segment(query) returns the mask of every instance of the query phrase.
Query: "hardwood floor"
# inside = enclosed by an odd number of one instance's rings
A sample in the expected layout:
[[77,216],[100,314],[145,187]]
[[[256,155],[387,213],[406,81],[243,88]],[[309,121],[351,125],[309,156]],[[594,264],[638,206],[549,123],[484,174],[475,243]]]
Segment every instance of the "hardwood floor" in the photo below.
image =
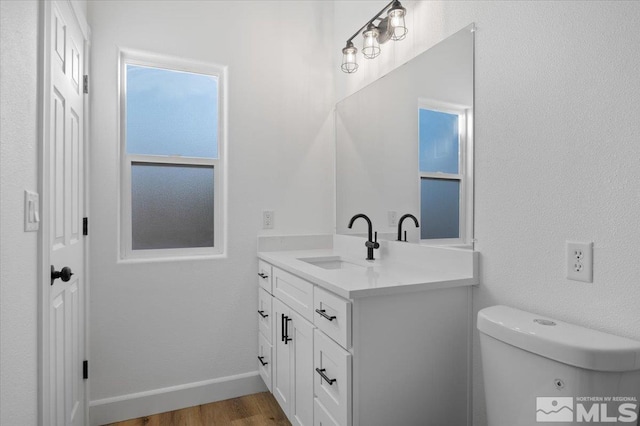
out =
[[188,408],[110,424],[109,426],[245,426],[291,426],[284,413],[270,392],[265,392]]

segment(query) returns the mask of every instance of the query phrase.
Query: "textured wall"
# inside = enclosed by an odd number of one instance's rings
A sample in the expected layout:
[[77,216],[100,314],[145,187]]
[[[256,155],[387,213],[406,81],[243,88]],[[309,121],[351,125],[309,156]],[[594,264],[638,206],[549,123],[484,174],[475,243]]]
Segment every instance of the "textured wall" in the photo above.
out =
[[[640,207],[640,82],[638,77],[640,36],[640,2],[484,2],[408,2],[410,37],[383,52],[378,59],[364,64],[353,79],[339,71],[340,51],[346,39],[366,18],[361,10],[370,9],[370,15],[382,7],[380,2],[338,1],[335,10],[335,80],[338,99],[345,96],[471,22],[477,22],[475,78],[476,183],[475,234],[480,255],[481,285],[475,290],[474,311],[490,305],[505,304],[596,329],[640,340],[640,270],[638,266],[640,231],[637,220]],[[594,283],[588,284],[565,279],[565,240],[594,241]],[[477,333],[474,346],[474,425],[485,426],[484,397]]]
[[[256,235],[261,233],[262,209],[275,210],[275,229],[269,233],[330,233],[333,227],[333,182],[332,73],[330,67],[331,2],[281,2],[93,1],[89,3],[89,20],[93,33],[91,204],[91,370],[92,378],[91,401],[256,371],[257,331]],[[118,263],[117,219],[118,215],[118,131],[116,119],[117,71],[117,46],[126,47],[228,65],[228,187],[228,259],[131,264]]]
[[37,75],[38,22],[39,8],[37,1],[0,1],[0,230],[2,236],[0,242],[0,425],[35,425],[37,421],[37,314],[38,298],[37,275],[37,232],[24,233],[24,189],[37,191],[38,134],[37,129]]

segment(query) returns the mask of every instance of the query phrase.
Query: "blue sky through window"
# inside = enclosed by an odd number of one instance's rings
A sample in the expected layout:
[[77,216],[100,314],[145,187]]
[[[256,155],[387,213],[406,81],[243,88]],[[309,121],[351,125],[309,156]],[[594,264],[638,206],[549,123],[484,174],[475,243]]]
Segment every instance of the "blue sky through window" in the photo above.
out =
[[419,109],[419,133],[420,155],[420,171],[427,172],[437,172],[457,174],[459,169],[459,132],[458,115],[426,109]]
[[188,157],[218,158],[218,81],[214,76],[132,65],[128,64],[126,68],[127,79],[126,132],[128,154],[164,155],[174,155]]

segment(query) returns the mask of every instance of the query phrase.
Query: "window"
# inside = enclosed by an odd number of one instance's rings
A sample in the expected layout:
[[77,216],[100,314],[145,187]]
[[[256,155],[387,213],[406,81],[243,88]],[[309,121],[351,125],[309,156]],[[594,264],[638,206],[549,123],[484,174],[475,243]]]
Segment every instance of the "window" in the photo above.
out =
[[225,240],[224,217],[225,212],[224,115],[224,68],[212,65],[126,51],[120,53],[120,102],[122,201],[121,224],[122,258],[150,258],[201,255],[224,255]]
[[444,103],[421,100],[419,104],[419,157],[421,241],[438,244],[470,244],[472,232],[472,155],[471,144],[468,137],[470,116],[469,109]]

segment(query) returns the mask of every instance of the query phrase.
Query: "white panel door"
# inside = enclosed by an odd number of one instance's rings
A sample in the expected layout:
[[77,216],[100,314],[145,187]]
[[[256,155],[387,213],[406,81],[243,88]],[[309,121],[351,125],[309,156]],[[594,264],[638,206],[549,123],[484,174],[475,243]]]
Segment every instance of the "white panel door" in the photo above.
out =
[[[43,250],[47,251],[52,274],[51,281],[45,279],[43,283],[46,306],[43,315],[45,347],[44,356],[44,382],[49,388],[43,392],[45,400],[43,404],[48,412],[43,413],[43,423],[48,425],[69,426],[85,424],[85,384],[83,377],[85,322],[85,243],[82,224],[84,209],[84,103],[83,83],[85,39],[69,2],[48,1],[45,17],[49,20],[47,44],[48,69],[45,69],[45,101],[48,105],[44,119],[43,171],[45,200],[43,210],[46,219],[43,223]],[[54,270],[59,274],[58,278],[54,279]]]

